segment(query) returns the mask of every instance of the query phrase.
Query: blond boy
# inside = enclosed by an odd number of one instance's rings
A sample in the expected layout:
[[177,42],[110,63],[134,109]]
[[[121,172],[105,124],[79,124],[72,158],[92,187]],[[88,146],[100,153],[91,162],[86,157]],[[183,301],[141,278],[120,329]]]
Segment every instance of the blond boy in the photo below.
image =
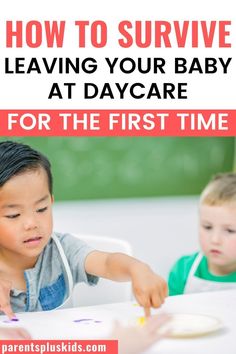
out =
[[224,173],[215,176],[204,189],[200,197],[199,212],[199,238],[201,251],[189,256],[184,256],[177,261],[170,273],[168,282],[170,295],[228,289],[236,288],[236,173]]

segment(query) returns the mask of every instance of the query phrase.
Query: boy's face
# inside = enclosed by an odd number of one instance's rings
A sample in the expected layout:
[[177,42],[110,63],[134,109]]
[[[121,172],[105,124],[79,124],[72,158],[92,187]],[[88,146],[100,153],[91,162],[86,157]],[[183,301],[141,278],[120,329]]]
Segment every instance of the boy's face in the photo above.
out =
[[236,205],[231,205],[227,204],[223,205],[213,206],[202,204],[200,207],[200,243],[202,250],[208,259],[209,270],[216,275],[224,275],[236,271]]
[[39,169],[25,172],[9,179],[0,189],[0,257],[6,259],[12,260],[17,256],[23,263],[31,260],[33,264],[49,240],[52,232],[52,197],[49,192],[47,175],[44,169],[40,168]]

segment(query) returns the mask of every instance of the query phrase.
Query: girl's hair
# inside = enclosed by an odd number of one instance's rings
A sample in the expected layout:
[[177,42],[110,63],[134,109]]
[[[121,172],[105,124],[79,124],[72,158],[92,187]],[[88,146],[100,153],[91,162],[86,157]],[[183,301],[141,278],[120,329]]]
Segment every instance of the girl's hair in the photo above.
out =
[[44,155],[37,151],[33,149],[29,146],[21,143],[10,141],[0,142],[0,187],[1,187],[14,176],[24,173],[26,171],[36,170],[39,168],[43,168],[47,174],[49,190],[52,195],[53,184],[53,180],[51,170],[51,165],[48,159]]

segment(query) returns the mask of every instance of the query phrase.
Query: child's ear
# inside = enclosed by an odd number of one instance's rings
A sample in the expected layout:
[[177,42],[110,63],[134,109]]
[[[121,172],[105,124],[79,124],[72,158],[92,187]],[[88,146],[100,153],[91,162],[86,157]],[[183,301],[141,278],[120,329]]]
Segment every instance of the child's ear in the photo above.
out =
[[54,203],[54,195],[51,195],[51,202]]

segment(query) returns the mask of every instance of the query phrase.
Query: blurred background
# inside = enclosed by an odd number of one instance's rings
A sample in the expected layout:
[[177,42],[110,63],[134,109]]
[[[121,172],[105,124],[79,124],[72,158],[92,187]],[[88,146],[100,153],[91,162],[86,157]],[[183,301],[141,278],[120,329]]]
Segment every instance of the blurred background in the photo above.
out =
[[198,215],[198,198],[199,194],[213,174],[232,170],[234,165],[234,138],[212,137],[169,137],[101,137],[97,138],[71,137],[31,137],[29,138],[14,138],[14,140],[26,143],[45,154],[51,162],[54,179],[54,194],[55,198],[54,213],[54,227],[56,231],[64,231],[76,233],[109,236],[123,239],[130,242],[135,256],[150,264],[160,274],[166,277],[174,261],[182,255],[195,252],[198,248],[198,229],[197,225]]

